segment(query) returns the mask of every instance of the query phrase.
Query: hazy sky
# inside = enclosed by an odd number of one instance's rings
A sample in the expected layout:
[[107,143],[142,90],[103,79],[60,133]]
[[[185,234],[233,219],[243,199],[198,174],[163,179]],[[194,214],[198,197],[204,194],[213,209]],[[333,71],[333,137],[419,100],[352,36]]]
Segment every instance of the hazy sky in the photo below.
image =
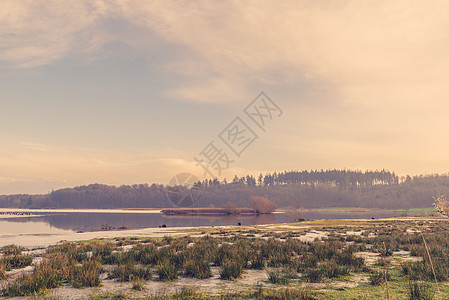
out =
[[[80,0],[76,1],[2,0],[0,4],[0,194],[45,192],[58,188],[98,182],[107,184],[166,183],[178,172],[191,172],[202,178],[204,170],[193,160],[212,141],[234,161],[220,177],[279,170],[345,168],[365,170],[386,168],[401,174],[447,173],[449,167],[449,1],[318,1],[124,1]],[[259,136],[238,158],[221,142],[219,135],[238,116]],[[242,111],[262,90],[284,111],[280,117],[273,117],[263,133]]]

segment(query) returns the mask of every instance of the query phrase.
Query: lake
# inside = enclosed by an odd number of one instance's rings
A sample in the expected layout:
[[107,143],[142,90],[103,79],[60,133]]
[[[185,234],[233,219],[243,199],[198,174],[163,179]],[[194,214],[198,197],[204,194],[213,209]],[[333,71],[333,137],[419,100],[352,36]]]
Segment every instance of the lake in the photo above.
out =
[[[158,210],[32,210],[0,209],[0,212],[32,212],[33,216],[8,217],[0,215],[0,237],[8,237],[26,235],[61,234],[67,233],[100,231],[105,228],[117,228],[122,227],[130,229],[153,228],[164,224],[168,227],[187,227],[236,225],[240,223],[244,225],[253,225],[270,224],[292,222],[294,217],[291,213],[276,213],[268,215],[248,216],[165,216],[160,214]],[[398,216],[398,212],[377,210],[375,211],[359,211],[355,212],[337,211],[301,211],[294,216],[308,219],[332,219],[379,218]]]

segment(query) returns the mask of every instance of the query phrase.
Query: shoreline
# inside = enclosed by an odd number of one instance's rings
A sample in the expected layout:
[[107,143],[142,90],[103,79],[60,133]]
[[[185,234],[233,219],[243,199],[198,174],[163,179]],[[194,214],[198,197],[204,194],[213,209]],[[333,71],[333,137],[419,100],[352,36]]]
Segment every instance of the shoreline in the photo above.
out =
[[34,209],[18,208],[0,208],[0,212],[24,212],[24,213],[28,212],[33,213],[33,212],[50,213],[54,212],[55,213],[130,213],[128,214],[138,213],[147,214],[160,213],[162,209],[130,209],[126,208],[114,209],[40,209],[32,208]]
[[75,242],[99,239],[130,238],[128,237],[147,238],[162,238],[166,236],[183,236],[193,234],[203,234],[201,233],[212,230],[240,230],[257,229],[274,231],[283,230],[301,229],[307,227],[315,226],[322,223],[325,226],[333,222],[344,223],[349,223],[349,226],[357,226],[360,224],[382,222],[388,221],[393,222],[420,220],[425,220],[429,219],[449,222],[448,218],[428,217],[393,217],[393,218],[369,219],[322,219],[302,222],[255,225],[251,225],[237,226],[233,225],[213,226],[187,227],[164,227],[166,228],[154,227],[139,229],[100,231],[86,232],[78,233],[73,231],[69,233],[55,234],[22,234],[0,237],[0,248],[9,245],[14,244],[29,248],[43,248],[63,242]]

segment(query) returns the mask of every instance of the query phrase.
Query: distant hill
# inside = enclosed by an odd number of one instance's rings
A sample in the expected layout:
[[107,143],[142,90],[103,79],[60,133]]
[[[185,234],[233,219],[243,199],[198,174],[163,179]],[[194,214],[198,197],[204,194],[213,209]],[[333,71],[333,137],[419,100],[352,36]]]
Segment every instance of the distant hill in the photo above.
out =
[[[251,196],[264,196],[279,207],[313,208],[332,207],[358,207],[400,209],[427,207],[431,206],[433,202],[432,196],[438,194],[449,194],[449,175],[404,176],[400,178],[393,172],[384,170],[377,171],[321,170],[319,171],[296,171],[276,172],[254,177],[250,175],[242,177],[235,177],[231,182],[214,179],[201,181],[196,184],[202,189],[202,195],[195,207],[224,207],[230,204],[234,204],[238,207],[248,207]],[[143,184],[116,186],[112,186],[100,184],[61,189],[44,195],[29,195],[25,194],[0,196],[0,207],[25,208],[162,208],[173,207],[166,194],[166,186],[156,184]]]

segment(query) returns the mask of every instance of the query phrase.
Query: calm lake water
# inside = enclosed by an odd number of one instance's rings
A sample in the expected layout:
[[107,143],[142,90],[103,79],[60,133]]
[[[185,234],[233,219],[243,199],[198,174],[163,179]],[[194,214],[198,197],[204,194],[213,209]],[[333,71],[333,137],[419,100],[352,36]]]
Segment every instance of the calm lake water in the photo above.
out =
[[[29,235],[55,234],[80,231],[86,232],[95,231],[100,231],[104,226],[117,227],[125,226],[130,229],[153,228],[164,224],[168,227],[187,227],[236,225],[240,223],[243,225],[256,225],[292,222],[292,215],[287,213],[277,213],[269,215],[251,216],[222,216],[218,217],[202,216],[163,216],[157,211],[143,211],[135,212],[131,211],[115,210],[77,211],[66,210],[50,211],[35,210],[33,214],[40,214],[37,216],[24,216],[12,218],[3,218],[0,214],[0,237],[12,236]],[[377,218],[383,218],[396,216],[400,214],[389,211],[359,212],[327,212],[306,211],[299,214],[307,220],[314,219],[318,219]]]

